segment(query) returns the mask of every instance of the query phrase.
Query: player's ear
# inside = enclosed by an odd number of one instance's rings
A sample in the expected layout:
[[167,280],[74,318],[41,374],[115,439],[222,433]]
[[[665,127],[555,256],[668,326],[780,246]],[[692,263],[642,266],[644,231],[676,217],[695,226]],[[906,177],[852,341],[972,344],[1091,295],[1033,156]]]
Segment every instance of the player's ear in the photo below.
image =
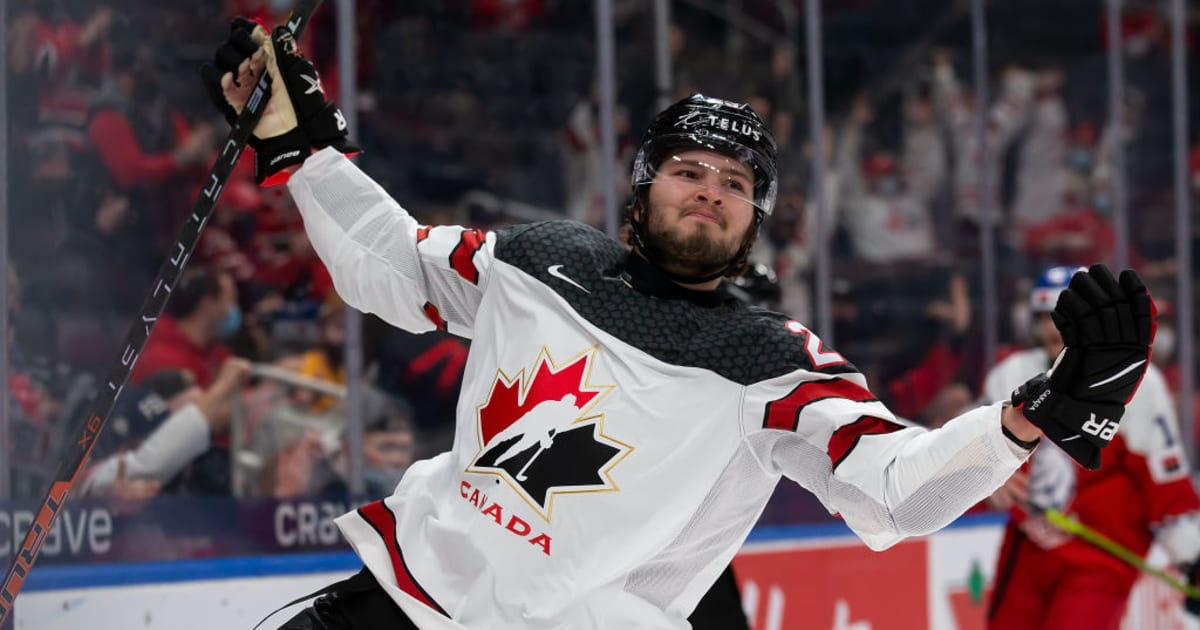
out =
[[641,198],[638,194],[630,198],[626,206],[626,214],[628,222],[635,224],[642,220],[642,212]]

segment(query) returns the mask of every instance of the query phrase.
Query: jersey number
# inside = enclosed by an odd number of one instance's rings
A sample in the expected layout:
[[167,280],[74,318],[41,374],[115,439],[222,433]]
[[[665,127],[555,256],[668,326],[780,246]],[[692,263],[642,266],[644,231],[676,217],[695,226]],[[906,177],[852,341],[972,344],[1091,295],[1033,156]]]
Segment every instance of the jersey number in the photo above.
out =
[[1158,415],[1155,419],[1157,424],[1161,429],[1165,438],[1165,447],[1172,447],[1175,442],[1174,434],[1170,425],[1168,424],[1167,419],[1164,415]]
[[792,333],[806,336],[805,349],[813,367],[819,369],[846,364],[846,359],[836,352],[825,348],[821,339],[809,329],[797,321],[793,320],[786,323],[787,329]]

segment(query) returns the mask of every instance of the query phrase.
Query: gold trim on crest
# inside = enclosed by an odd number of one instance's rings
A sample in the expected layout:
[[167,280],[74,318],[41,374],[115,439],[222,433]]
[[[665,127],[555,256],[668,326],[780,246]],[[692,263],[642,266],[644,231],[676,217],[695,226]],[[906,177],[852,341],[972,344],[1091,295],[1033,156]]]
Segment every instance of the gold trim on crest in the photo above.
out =
[[[508,376],[502,369],[498,369],[485,401],[476,405],[475,429],[479,449],[465,472],[495,476],[505,481],[527,505],[547,522],[551,520],[555,500],[558,494],[586,494],[619,491],[619,487],[610,475],[612,469],[634,450],[633,446],[604,434],[605,413],[593,413],[594,407],[612,391],[616,389],[616,385],[600,385],[591,383],[591,375],[599,345],[597,344],[560,363],[555,361],[544,344],[532,365],[524,367],[513,377]],[[474,465],[486,450],[482,434],[482,410],[492,403],[498,385],[502,384],[508,389],[518,384],[517,405],[523,406],[530,389],[543,364],[547,365],[550,372],[556,374],[578,362],[582,357],[586,362],[583,377],[578,385],[579,391],[598,394],[580,408],[578,415],[570,424],[574,425],[593,422],[593,439],[618,449],[618,453],[598,472],[605,481],[604,485],[582,486],[571,486],[559,489],[555,486],[547,487],[546,507],[544,511],[505,470],[493,468],[478,468]]]

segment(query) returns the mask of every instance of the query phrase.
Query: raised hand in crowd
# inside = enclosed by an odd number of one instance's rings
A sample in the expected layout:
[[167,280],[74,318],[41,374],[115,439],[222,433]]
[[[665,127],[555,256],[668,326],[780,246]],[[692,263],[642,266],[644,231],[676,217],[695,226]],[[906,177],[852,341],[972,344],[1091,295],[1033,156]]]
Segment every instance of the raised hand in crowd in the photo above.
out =
[[231,397],[235,390],[244,384],[250,373],[252,365],[248,360],[236,357],[230,357],[223,362],[214,381],[210,387],[196,398],[195,403],[205,417],[213,433],[220,433],[228,428],[232,414]]

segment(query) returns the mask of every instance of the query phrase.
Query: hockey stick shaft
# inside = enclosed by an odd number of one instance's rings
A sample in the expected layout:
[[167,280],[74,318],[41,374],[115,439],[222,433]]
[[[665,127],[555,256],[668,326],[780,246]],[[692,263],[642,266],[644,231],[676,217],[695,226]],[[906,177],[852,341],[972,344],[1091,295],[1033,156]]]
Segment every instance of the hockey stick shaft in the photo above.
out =
[[[197,198],[168,259],[164,262],[136,320],[132,322],[126,334],[118,360],[113,364],[87,415],[72,426],[69,442],[57,465],[51,485],[19,549],[15,550],[0,587],[0,626],[4,623],[52,528],[112,411],[114,404],[147,340],[195,246],[233,169],[242,153],[265,108],[270,95],[270,75],[264,72],[228,136],[200,194]],[[300,0],[288,18],[287,26],[298,38],[322,0]]]
[[1030,505],[1030,509],[1045,516],[1048,521],[1063,531],[1070,533],[1138,569],[1156,578],[1192,599],[1200,599],[1200,591],[1193,585],[1186,583],[1158,568],[1148,564],[1143,557],[1103,534],[1054,508],[1041,508]]

